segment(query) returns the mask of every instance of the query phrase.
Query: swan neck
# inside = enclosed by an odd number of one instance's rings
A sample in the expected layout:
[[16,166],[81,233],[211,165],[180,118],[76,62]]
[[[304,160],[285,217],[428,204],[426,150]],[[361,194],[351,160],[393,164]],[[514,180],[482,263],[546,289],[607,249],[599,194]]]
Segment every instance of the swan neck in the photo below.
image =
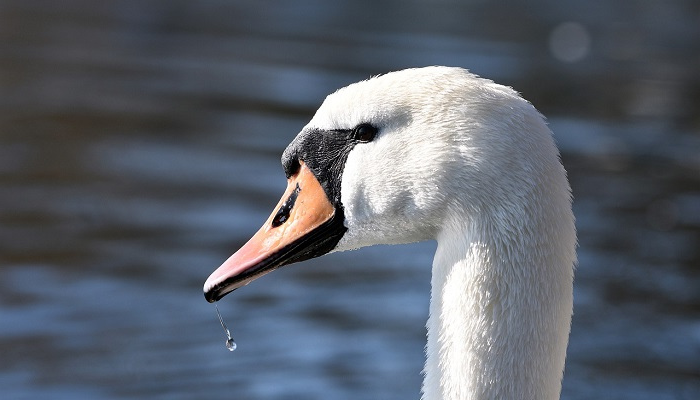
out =
[[[431,299],[423,399],[559,399],[572,309],[572,275],[571,260],[558,259],[551,252],[531,250],[539,244],[531,238],[523,237],[511,243],[502,239],[513,235],[498,235],[499,229],[490,224],[476,222],[443,230],[438,237],[438,248],[434,259],[431,284]],[[497,232],[490,236],[484,236],[483,232]]]

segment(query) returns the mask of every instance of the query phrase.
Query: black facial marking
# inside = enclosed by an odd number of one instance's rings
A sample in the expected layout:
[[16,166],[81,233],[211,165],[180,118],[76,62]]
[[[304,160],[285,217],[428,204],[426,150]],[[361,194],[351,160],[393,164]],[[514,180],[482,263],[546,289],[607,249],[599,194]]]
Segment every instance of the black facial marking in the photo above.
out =
[[[379,131],[378,127],[364,122],[351,129],[328,130],[312,129],[301,132],[285,150],[282,156],[282,162],[287,178],[290,178],[299,171],[301,162],[305,163],[317,179],[335,210],[332,218],[301,237],[242,272],[222,281],[204,293],[208,302],[217,301],[233,290],[248,283],[259,276],[286,265],[320,256],[333,250],[346,232],[344,213],[340,192],[342,175],[348,155],[356,145],[369,142],[375,139]],[[271,222],[273,228],[280,226],[288,220],[301,188],[297,183],[296,188],[282,204]]]
[[375,138],[379,129],[368,123],[362,123],[352,129],[330,130],[323,130],[317,129],[302,131],[285,150],[282,156],[282,163],[288,178],[297,172],[301,161],[306,164],[318,180],[332,204],[337,208],[341,207],[340,194],[341,180],[347,158],[351,150],[359,143],[369,142]]
[[287,221],[290,213],[294,205],[300,191],[301,190],[298,182],[294,190],[285,201],[281,206],[273,219],[271,223],[272,227],[277,227],[281,225]]

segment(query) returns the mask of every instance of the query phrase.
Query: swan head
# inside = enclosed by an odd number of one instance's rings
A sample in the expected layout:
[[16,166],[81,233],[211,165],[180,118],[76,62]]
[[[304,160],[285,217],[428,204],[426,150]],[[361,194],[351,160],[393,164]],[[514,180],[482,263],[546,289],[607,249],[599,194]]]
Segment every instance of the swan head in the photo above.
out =
[[282,163],[289,182],[287,190],[267,221],[254,237],[209,277],[204,286],[206,300],[215,302],[229,292],[278,267],[336,251],[348,250],[375,244],[398,244],[438,238],[442,230],[456,220],[466,223],[488,219],[496,226],[533,212],[523,200],[554,176],[563,175],[565,190],[553,195],[562,197],[563,208],[569,203],[568,189],[551,135],[539,113],[513,90],[476,76],[461,68],[427,67],[389,73],[350,85],[328,96],[311,120],[283,152]]

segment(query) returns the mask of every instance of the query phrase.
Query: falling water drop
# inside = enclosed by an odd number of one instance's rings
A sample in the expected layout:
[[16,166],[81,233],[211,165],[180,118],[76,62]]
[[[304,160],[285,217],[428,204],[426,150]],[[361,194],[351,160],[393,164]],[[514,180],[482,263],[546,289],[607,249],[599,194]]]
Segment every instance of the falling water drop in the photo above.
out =
[[225,342],[225,344],[229,351],[234,351],[237,347],[237,345],[229,330],[224,322],[222,317],[218,308],[218,306],[215,302],[215,306],[218,317],[222,327],[224,330],[226,334],[227,338]]

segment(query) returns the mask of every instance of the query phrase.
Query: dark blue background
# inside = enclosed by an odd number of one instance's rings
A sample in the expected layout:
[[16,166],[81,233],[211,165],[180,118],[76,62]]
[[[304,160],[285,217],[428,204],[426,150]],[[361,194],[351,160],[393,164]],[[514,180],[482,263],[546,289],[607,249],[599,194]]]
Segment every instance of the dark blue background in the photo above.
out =
[[260,226],[285,188],[285,179],[278,157],[328,93],[351,82],[395,69],[436,64],[461,66],[519,90],[548,117],[573,185],[580,244],[575,290],[575,313],[563,389],[564,399],[700,399],[700,7],[696,1],[318,1],[49,1],[1,0],[0,5],[0,394],[3,399],[147,398],[158,399],[402,399],[419,397],[433,243],[368,249],[326,257],[282,269],[227,297],[219,306],[240,347],[229,354],[213,306],[205,302],[200,289],[206,277]]

